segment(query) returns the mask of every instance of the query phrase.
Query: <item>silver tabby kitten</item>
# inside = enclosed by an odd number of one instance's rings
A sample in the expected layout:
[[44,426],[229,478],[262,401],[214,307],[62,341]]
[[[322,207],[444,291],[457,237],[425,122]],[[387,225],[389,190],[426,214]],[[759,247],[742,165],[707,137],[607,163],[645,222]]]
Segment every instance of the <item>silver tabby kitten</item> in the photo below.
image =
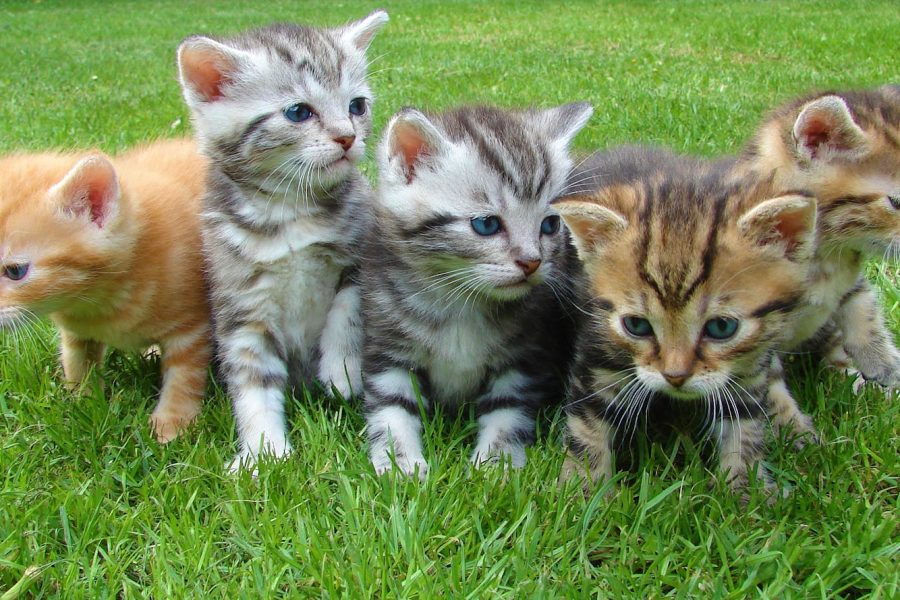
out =
[[367,82],[366,50],[374,34],[389,19],[384,11],[375,11],[365,18],[336,29],[326,30],[281,23],[220,40],[197,36],[186,39],[177,50],[180,78],[201,148],[212,160],[202,226],[211,287],[216,343],[227,387],[233,402],[241,449],[231,468],[253,464],[260,450],[279,457],[291,452],[284,417],[285,384],[301,385],[315,375],[347,395],[359,382],[359,364],[353,365],[353,336],[358,300],[354,286],[341,286],[343,272],[354,264],[355,246],[372,195],[370,187],[354,165],[364,155],[365,139],[371,130],[372,93]]
[[575,256],[550,201],[561,191],[571,164],[566,147],[593,112],[588,104],[571,104],[548,110],[515,112],[489,108],[463,108],[434,116],[407,108],[392,118],[379,149],[380,186],[376,208],[376,227],[365,242],[360,276],[363,288],[365,409],[371,459],[378,473],[394,468],[424,477],[427,467],[422,450],[419,396],[428,412],[436,402],[452,407],[473,400],[480,430],[471,459],[475,464],[508,459],[516,468],[525,464],[525,445],[533,439],[536,410],[561,396],[566,357],[570,355],[574,308],[561,303],[571,291],[569,265]]

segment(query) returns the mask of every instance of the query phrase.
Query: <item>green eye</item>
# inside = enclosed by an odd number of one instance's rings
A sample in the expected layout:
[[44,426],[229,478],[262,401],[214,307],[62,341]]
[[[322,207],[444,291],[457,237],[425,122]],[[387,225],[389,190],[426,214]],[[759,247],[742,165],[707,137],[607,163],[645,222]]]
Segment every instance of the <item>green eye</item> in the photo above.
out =
[[622,323],[627,332],[636,337],[648,337],[653,335],[653,327],[647,319],[636,316],[630,315],[622,318]]
[[725,340],[734,336],[738,328],[739,320],[729,317],[716,317],[705,322],[703,333],[708,337],[715,340]]
[[893,209],[898,210],[900,210],[900,196],[888,196],[888,200],[893,208]]

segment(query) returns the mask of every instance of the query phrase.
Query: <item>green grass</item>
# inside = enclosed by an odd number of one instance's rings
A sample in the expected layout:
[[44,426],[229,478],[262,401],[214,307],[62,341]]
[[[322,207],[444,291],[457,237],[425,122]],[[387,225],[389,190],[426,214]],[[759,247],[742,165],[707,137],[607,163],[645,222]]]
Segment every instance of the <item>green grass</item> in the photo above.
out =
[[[217,389],[190,434],[163,448],[151,439],[146,422],[157,390],[158,363],[115,352],[100,372],[107,383],[76,396],[61,387],[54,332],[48,324],[27,336],[0,338],[0,594],[79,597],[401,596],[490,597],[674,596],[685,597],[898,597],[898,403],[873,390],[855,398],[847,380],[802,363],[792,370],[792,386],[822,432],[824,445],[794,452],[784,439],[773,442],[769,464],[779,483],[793,489],[790,497],[769,507],[757,493],[745,507],[721,486],[710,488],[702,450],[685,438],[641,449],[639,468],[620,475],[615,496],[582,499],[573,488],[557,489],[560,423],[551,423],[520,473],[470,472],[465,465],[475,429],[468,419],[432,421],[426,431],[427,455],[434,465],[427,483],[374,475],[365,455],[357,406],[305,396],[290,402],[291,437],[298,451],[288,462],[261,465],[259,480],[227,476],[221,467],[236,449],[229,402]],[[377,135],[389,115],[404,104],[440,108],[472,100],[509,106],[590,100],[597,113],[575,144],[582,151],[638,139],[708,156],[737,150],[768,107],[812,88],[859,87],[900,80],[897,2],[569,2],[565,4],[511,1],[385,3],[392,20],[372,45]],[[365,14],[375,3],[291,2],[7,2],[0,4],[0,150],[96,146],[112,153],[143,140],[189,133],[189,121],[175,77],[174,50],[181,37],[197,32],[226,33],[280,19],[333,25]],[[900,326],[899,271],[872,265],[891,325]]]

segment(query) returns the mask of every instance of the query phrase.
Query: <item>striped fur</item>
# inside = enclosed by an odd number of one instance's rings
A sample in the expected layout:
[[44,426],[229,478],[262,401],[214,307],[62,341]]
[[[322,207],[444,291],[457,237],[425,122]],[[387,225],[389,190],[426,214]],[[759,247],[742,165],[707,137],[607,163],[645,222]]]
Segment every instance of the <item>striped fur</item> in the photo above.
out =
[[[572,251],[563,228],[542,234],[544,219],[559,220],[548,203],[562,188],[571,165],[566,147],[591,114],[590,106],[576,103],[549,110],[516,112],[482,107],[462,108],[434,116],[409,109],[393,116],[380,147],[380,181],[376,227],[366,241],[361,274],[366,338],[364,356],[365,404],[370,456],[378,473],[396,468],[424,477],[427,467],[421,444],[421,417],[437,404],[454,407],[473,401],[480,432],[470,459],[476,464],[508,459],[515,468],[525,464],[525,446],[533,440],[536,411],[559,398],[573,330],[573,307],[569,304]],[[477,235],[471,219],[496,215],[503,225],[495,235]]]
[[331,31],[281,23],[222,40],[194,36],[182,42],[178,53],[180,77],[200,145],[213,162],[202,219],[204,248],[210,275],[215,332],[220,361],[234,408],[241,449],[231,468],[253,465],[260,450],[282,457],[291,451],[284,416],[285,385],[302,386],[316,375],[346,395],[359,388],[361,334],[358,313],[358,291],[346,271],[355,265],[358,239],[367,222],[372,189],[354,166],[365,152],[365,140],[371,130],[372,94],[367,82],[366,49],[375,32],[387,21],[386,13],[377,10],[364,19]]
[[[110,160],[98,153],[19,155],[0,160],[0,328],[11,328],[27,322],[31,316],[48,314],[61,331],[63,371],[68,385],[77,386],[104,355],[105,346],[138,350],[159,343],[162,356],[162,383],[159,402],[150,419],[154,434],[161,443],[172,439],[199,414],[203,398],[210,355],[209,311],[203,278],[198,215],[207,163],[190,140],[161,141]],[[9,270],[15,265],[27,265],[25,276],[13,281]]]
[[[732,186],[726,182],[727,170],[657,150],[625,148],[591,157],[584,163],[594,174],[575,171],[571,184],[594,177],[596,191],[564,197],[554,204],[571,230],[586,274],[581,301],[588,315],[578,333],[573,371],[566,401],[568,457],[561,476],[563,481],[587,468],[589,481],[611,477],[614,441],[637,431],[639,420],[655,405],[701,409],[706,415],[709,434],[717,440],[720,467],[734,489],[744,486],[751,471],[770,485],[760,462],[764,457],[765,413],[763,407],[770,363],[794,317],[814,245],[815,200],[799,194],[776,197],[769,183],[747,180]],[[711,332],[722,318],[735,320],[737,327],[733,334],[716,340]]]
[[[828,339],[832,345],[823,352],[836,367],[856,367],[864,378],[889,387],[900,387],[900,355],[882,317],[877,297],[864,275],[863,268],[866,258],[883,255],[887,260],[900,258],[900,87],[886,86],[872,90],[817,94],[793,101],[771,113],[737,161],[736,172],[741,176],[748,171],[764,176],[772,176],[781,189],[808,188],[819,200],[819,247],[812,264],[807,300],[788,349],[822,345]],[[775,404],[778,421],[792,425],[797,432],[809,432],[809,418],[801,413],[790,395],[778,394]],[[826,336],[825,329],[836,332]]]

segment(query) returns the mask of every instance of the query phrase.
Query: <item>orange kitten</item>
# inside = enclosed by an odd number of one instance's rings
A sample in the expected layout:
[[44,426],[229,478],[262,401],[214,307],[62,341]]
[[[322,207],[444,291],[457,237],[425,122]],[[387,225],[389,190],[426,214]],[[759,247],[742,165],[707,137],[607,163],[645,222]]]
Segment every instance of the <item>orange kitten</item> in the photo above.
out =
[[28,314],[47,315],[61,329],[62,361],[66,382],[76,386],[103,356],[105,345],[126,349],[140,349],[158,343],[162,351],[162,386],[160,400],[150,419],[158,441],[169,442],[199,414],[210,356],[209,311],[203,278],[199,231],[199,204],[208,167],[190,140],[160,141],[110,160],[100,153],[76,154],[48,153],[14,155],[0,160],[0,328],[11,328],[24,323]]

